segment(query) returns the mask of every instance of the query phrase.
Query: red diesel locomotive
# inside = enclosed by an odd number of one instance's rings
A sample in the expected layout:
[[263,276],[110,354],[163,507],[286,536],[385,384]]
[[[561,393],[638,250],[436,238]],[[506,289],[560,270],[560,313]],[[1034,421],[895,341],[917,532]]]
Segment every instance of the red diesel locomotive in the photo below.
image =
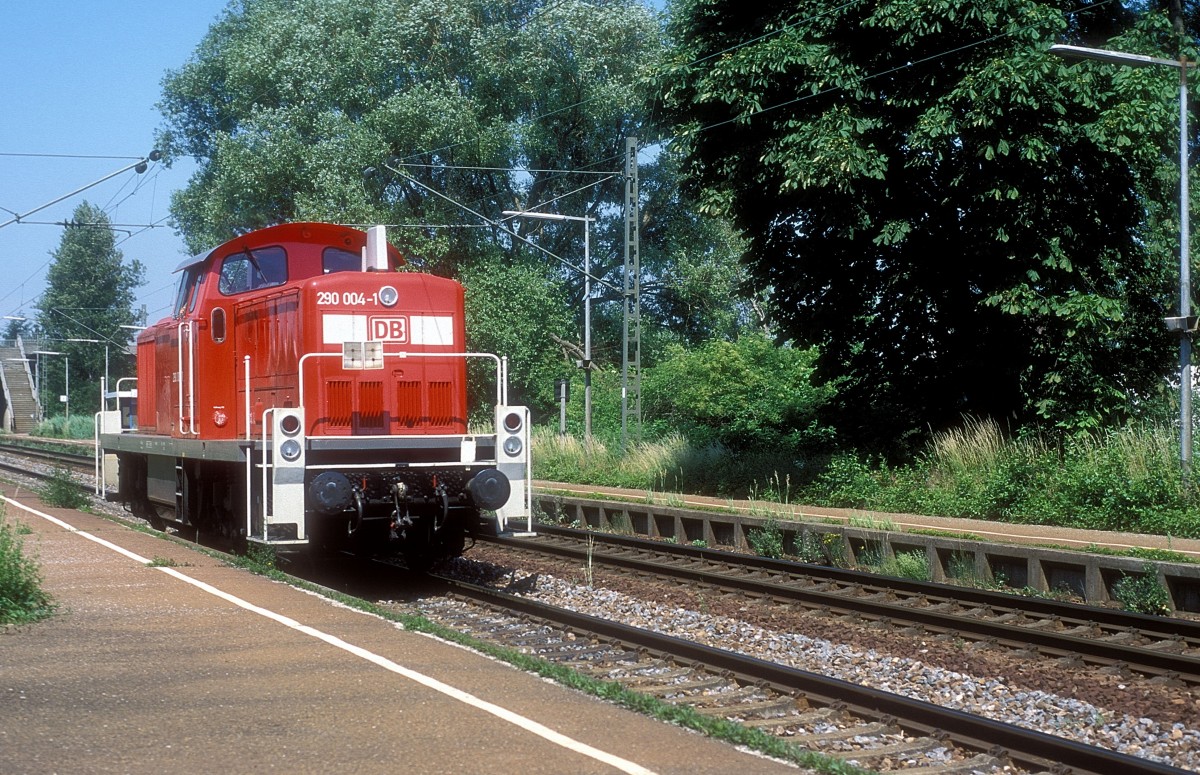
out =
[[[184,262],[173,314],[141,332],[137,340],[136,427],[121,431],[118,412],[102,412],[101,452],[117,459],[117,498],[157,528],[169,521],[186,530],[275,545],[347,545],[372,553],[400,553],[420,563],[460,554],[467,534],[484,525],[502,531],[510,520],[530,519],[528,409],[507,404],[507,362],[498,356],[465,352],[463,287],[453,280],[402,270],[403,260],[380,226],[364,231],[322,223],[293,223],[253,231]],[[467,359],[484,359],[495,372],[495,427],[482,434],[467,431]]]

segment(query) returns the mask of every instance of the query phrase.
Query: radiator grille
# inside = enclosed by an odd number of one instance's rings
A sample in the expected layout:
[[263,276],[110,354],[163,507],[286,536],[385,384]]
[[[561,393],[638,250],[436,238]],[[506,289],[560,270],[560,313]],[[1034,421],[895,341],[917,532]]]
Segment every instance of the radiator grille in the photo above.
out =
[[435,380],[425,381],[410,378],[393,381],[381,380],[330,379],[324,383],[325,406],[329,433],[375,434],[425,429],[435,432],[446,432],[458,426],[461,411],[455,398],[455,382],[451,380]]
[[359,383],[358,428],[376,431],[382,431],[384,423],[383,388],[383,383],[379,381],[364,381]]
[[421,383],[416,381],[398,381],[396,385],[397,391],[397,421],[402,428],[414,428],[420,423],[423,414],[422,409]]
[[436,427],[449,426],[452,422],[453,417],[452,384],[447,381],[429,382],[429,425]]
[[350,428],[353,414],[353,401],[352,382],[348,380],[330,380],[326,384],[327,408],[330,426],[341,428]]

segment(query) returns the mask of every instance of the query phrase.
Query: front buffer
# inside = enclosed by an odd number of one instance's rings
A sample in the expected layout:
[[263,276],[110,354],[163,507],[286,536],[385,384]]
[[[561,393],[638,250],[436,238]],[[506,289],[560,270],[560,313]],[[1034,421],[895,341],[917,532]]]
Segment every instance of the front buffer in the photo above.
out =
[[426,436],[306,436],[303,408],[268,409],[262,426],[271,432],[262,439],[261,448],[267,451],[266,459],[256,464],[262,498],[248,506],[247,537],[253,542],[289,545],[315,543],[335,547],[344,545],[374,553],[400,554],[412,560],[430,561],[460,555],[467,537],[484,521],[493,523],[492,530],[505,531],[510,521],[524,519],[530,528],[529,415],[526,407],[500,406],[495,410],[497,433]]

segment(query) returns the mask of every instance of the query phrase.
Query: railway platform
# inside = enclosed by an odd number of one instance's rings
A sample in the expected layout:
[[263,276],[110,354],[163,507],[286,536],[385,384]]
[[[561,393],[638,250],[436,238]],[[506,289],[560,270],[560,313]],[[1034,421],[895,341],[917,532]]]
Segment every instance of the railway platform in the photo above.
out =
[[507,665],[226,564],[194,548],[90,514],[46,507],[29,493],[4,484],[6,520],[31,529],[23,538],[59,608],[56,616],[36,624],[0,630],[0,771],[14,773],[268,772],[559,773],[795,773],[796,769],[636,714],[518,671]]
[[1152,573],[1167,593],[1173,610],[1179,615],[1200,616],[1200,540],[1150,534],[1114,532],[958,518],[891,513],[683,495],[648,497],[646,493],[598,486],[536,481],[534,498],[541,511],[562,523],[618,532],[630,532],[674,541],[750,551],[750,534],[771,519],[780,530],[787,550],[796,554],[802,546],[835,547],[836,556],[827,558],[842,567],[856,567],[864,561],[915,552],[925,557],[932,581],[961,580],[964,570],[974,581],[1049,594],[1067,594],[1093,605],[1115,605],[1115,586],[1125,577]]

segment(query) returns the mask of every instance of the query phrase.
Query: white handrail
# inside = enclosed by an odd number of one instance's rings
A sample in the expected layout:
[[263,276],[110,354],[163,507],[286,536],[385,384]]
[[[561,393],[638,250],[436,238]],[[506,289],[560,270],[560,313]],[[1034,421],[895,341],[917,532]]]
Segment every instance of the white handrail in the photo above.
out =
[[250,440],[252,436],[251,392],[250,377],[250,365],[251,359],[249,355],[245,355],[243,360],[244,370],[245,402],[245,439]]
[[[194,369],[195,355],[191,321],[182,321],[177,328],[177,335],[179,343],[177,354],[178,378],[178,417],[180,434],[187,433],[191,435],[199,435],[195,423],[195,380]],[[187,334],[188,348],[188,371],[187,375],[188,393],[188,420],[189,430],[184,430],[184,403],[183,399],[184,385],[184,370],[183,366],[184,356],[183,338],[185,330]]]
[[94,415],[94,426],[95,464],[94,479],[95,483],[94,494],[98,496],[103,494],[106,490],[105,472],[102,462],[103,456],[100,444],[100,433],[103,411],[103,405],[102,410]]

